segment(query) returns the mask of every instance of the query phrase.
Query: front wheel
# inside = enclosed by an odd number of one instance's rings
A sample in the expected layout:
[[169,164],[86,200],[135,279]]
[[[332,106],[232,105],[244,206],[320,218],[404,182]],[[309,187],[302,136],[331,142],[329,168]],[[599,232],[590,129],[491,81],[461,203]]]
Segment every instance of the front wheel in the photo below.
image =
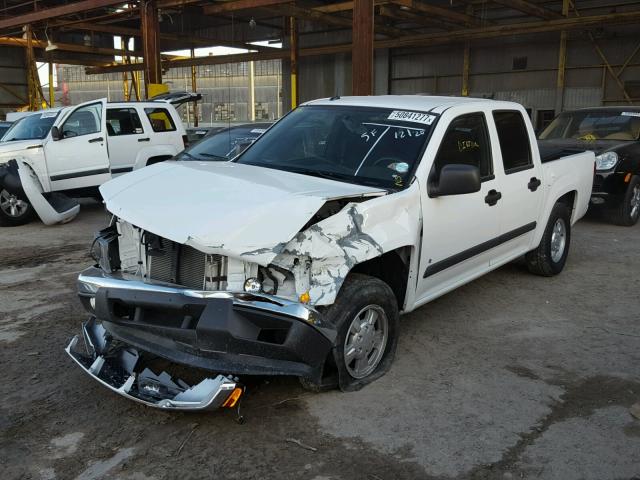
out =
[[14,194],[9,192],[5,188],[0,191],[0,226],[18,226],[26,224],[32,220],[34,212],[33,208],[29,202],[20,198]]
[[530,272],[543,276],[553,276],[559,274],[563,269],[566,262],[569,250],[571,233],[571,210],[565,203],[557,203],[553,208],[542,238],[538,247],[525,255],[526,264]]
[[[326,320],[334,324],[338,333],[333,350],[332,368],[336,369],[339,388],[344,391],[352,391],[357,390],[385,374],[392,363],[396,348],[399,317],[397,300],[389,285],[377,278],[361,274],[350,274],[343,284],[336,301],[323,312]],[[304,387],[317,391],[325,388],[302,381]]]
[[625,226],[632,226],[636,224],[640,217],[640,176],[633,176],[629,183],[622,201],[611,213],[613,222],[618,225]]

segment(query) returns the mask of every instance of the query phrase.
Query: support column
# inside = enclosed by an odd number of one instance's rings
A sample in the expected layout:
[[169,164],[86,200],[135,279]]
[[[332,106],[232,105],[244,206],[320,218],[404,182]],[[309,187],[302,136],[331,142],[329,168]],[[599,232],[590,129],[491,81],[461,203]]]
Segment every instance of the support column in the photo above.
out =
[[249,71],[248,100],[248,118],[251,122],[255,121],[255,62],[253,61],[248,62]]
[[298,34],[297,21],[295,17],[289,17],[290,36],[289,40],[290,54],[290,75],[291,105],[291,109],[295,109],[297,107],[299,99],[298,88]]
[[[191,87],[193,94],[197,93],[197,68],[194,64],[191,67]],[[194,127],[198,127],[199,123],[199,116],[198,105],[195,101],[193,106],[194,118]],[[195,57],[195,49],[191,47],[191,58],[194,59]]]
[[373,95],[373,62],[374,50],[373,46],[374,36],[374,0],[354,0],[353,5],[352,42],[352,95]]
[[461,96],[465,97],[469,96],[469,82],[470,60],[470,46],[469,42],[466,42],[464,47],[463,58],[462,86],[461,89]]
[[[555,115],[561,113],[564,103],[565,77],[566,64],[567,46],[567,32],[563,30],[560,34],[560,38],[557,79],[556,90]],[[569,6],[570,0],[563,0],[562,13],[563,17],[567,17],[569,12]]]
[[54,64],[51,62],[49,62],[48,67],[49,94],[49,108],[53,108],[55,103],[54,79]]
[[[122,73],[123,91],[123,98],[125,102],[130,101],[130,93],[128,77],[128,73],[126,71]],[[123,65],[124,64],[128,63],[127,58],[128,60],[127,45],[127,41],[126,37],[122,36],[121,39],[122,61]],[[109,81],[107,79],[107,84]]]
[[162,78],[159,30],[158,12],[156,0],[141,0],[140,5],[140,11],[142,30],[142,42],[144,59],[145,89],[146,98],[149,98],[150,88],[150,84],[162,84]]

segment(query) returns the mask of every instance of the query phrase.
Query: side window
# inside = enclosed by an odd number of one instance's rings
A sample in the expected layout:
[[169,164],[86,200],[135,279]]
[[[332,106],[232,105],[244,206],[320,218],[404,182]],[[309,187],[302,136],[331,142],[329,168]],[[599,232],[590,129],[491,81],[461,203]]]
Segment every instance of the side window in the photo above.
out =
[[106,120],[107,124],[107,132],[109,136],[115,136],[141,134],[144,132],[139,116],[136,110],[132,108],[109,108],[107,111],[107,116]]
[[438,179],[442,167],[449,164],[462,164],[475,166],[479,168],[482,181],[491,179],[493,174],[493,168],[490,143],[484,113],[473,113],[459,116],[451,122],[444,136],[434,162],[435,173]]
[[102,103],[96,103],[79,108],[73,112],[72,112],[63,125],[62,132],[64,138],[73,137],[97,133],[101,131]]
[[530,145],[530,141],[525,122],[520,111],[494,111],[493,116],[495,122],[499,140],[504,168],[506,174],[513,173],[533,167]]
[[175,125],[172,118],[167,109],[163,108],[145,108],[145,112],[152,126],[153,132],[162,132],[175,131],[176,129]]

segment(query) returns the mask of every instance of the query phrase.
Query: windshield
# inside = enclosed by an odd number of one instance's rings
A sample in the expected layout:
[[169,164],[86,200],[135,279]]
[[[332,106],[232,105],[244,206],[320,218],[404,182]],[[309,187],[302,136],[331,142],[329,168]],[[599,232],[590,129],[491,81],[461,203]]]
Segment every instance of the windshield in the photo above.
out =
[[4,135],[8,130],[10,127],[10,125],[0,125],[0,141]]
[[6,142],[22,140],[43,139],[46,137],[59,113],[59,111],[53,112],[45,112],[31,115],[22,118],[13,124],[2,139],[3,142]]
[[205,137],[200,141],[177,156],[178,160],[218,161],[231,159],[243,151],[268,128],[268,125],[250,125],[252,126],[231,127],[209,136]]
[[402,188],[408,184],[413,170],[417,164],[436,119],[435,115],[425,113],[376,108],[341,106],[311,106],[299,107],[277,123],[235,161],[241,163],[334,179],[347,182],[386,188]]
[[640,112],[629,112],[598,110],[596,111],[585,111],[567,112],[560,115],[540,134],[539,138],[543,140],[564,139],[575,139],[587,141],[604,140],[633,141],[640,139]]

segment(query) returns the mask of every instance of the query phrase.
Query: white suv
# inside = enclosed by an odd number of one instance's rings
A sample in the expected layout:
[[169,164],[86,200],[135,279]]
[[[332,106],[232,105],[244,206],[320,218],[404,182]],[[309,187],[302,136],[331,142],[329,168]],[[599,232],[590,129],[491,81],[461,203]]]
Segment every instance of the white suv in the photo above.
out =
[[29,222],[35,211],[45,224],[65,222],[75,218],[80,206],[72,197],[99,196],[97,187],[115,176],[171,158],[185,148],[186,132],[175,107],[168,101],[161,100],[141,102],[109,103],[105,100],[96,100],[76,106],[45,110],[19,119],[5,135],[0,145],[0,225],[19,225]]

